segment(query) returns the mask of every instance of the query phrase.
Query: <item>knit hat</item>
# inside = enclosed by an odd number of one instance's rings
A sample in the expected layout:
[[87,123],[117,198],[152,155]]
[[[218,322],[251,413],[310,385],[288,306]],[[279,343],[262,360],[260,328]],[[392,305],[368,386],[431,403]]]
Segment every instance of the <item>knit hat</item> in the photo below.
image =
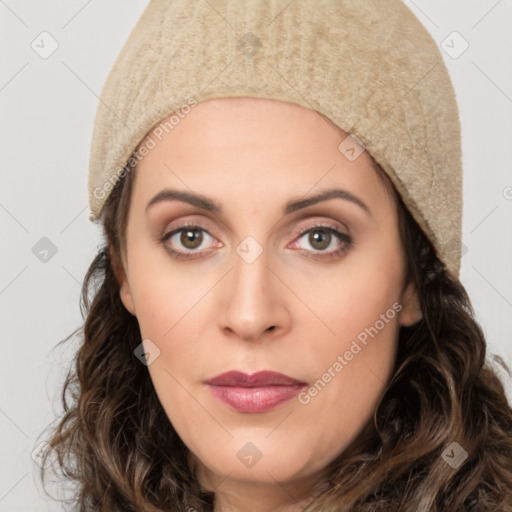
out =
[[349,159],[364,147],[389,176],[408,209],[436,249],[437,254],[454,278],[458,278],[461,255],[462,199],[462,171],[459,118],[454,90],[440,51],[432,37],[409,9],[399,0],[211,0],[204,2],[185,0],[152,0],[145,9],[117,58],[103,88],[95,120],[91,149],[88,185],[91,221],[97,221],[113,185],[128,171],[127,163],[134,164],[133,152],[154,126],[168,115],[207,99],[231,97],[266,98],[294,103],[324,115],[349,135],[338,147]]

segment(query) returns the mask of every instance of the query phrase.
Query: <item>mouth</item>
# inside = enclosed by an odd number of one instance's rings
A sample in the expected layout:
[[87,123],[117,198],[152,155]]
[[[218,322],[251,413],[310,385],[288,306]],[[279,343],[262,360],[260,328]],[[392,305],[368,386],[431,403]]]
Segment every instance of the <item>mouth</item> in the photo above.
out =
[[226,405],[239,412],[248,413],[260,413],[269,411],[297,395],[308,384],[278,372],[268,371],[261,371],[250,375],[237,371],[229,371],[206,381],[205,382],[213,396]]

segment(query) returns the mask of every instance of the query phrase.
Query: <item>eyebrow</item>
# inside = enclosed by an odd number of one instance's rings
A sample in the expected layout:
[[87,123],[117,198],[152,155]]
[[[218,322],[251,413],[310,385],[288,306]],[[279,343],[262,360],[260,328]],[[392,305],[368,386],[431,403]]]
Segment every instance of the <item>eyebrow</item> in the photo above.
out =
[[[304,199],[293,199],[287,202],[283,209],[283,214],[288,214],[315,204],[331,199],[338,198],[352,202],[362,208],[368,215],[372,215],[370,208],[358,197],[344,189],[330,189]],[[189,192],[170,189],[164,189],[155,195],[146,206],[146,213],[150,207],[159,202],[176,200],[181,201],[211,212],[222,214],[222,207],[216,202],[205,196]]]

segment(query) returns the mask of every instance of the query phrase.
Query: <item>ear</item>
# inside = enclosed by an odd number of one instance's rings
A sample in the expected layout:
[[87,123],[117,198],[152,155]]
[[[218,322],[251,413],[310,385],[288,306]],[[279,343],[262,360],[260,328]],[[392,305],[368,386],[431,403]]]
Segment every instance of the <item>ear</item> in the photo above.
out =
[[113,270],[119,287],[120,299],[125,307],[132,315],[136,316],[132,293],[125,270],[124,265],[119,256],[113,248],[109,246],[109,252]]
[[411,280],[404,290],[401,298],[402,310],[399,311],[398,318],[399,324],[405,326],[410,326],[420,321],[423,317],[420,302],[415,284]]

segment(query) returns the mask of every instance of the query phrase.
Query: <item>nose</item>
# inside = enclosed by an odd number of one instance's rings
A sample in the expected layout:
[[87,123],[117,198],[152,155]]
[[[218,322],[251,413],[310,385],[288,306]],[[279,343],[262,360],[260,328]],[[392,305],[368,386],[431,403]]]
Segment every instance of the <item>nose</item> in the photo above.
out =
[[248,341],[272,338],[282,335],[290,326],[290,313],[286,303],[285,288],[280,279],[276,277],[274,270],[269,268],[265,250],[255,261],[248,263],[236,253],[234,267],[223,281],[218,304],[220,308],[218,319],[220,328],[226,335]]

